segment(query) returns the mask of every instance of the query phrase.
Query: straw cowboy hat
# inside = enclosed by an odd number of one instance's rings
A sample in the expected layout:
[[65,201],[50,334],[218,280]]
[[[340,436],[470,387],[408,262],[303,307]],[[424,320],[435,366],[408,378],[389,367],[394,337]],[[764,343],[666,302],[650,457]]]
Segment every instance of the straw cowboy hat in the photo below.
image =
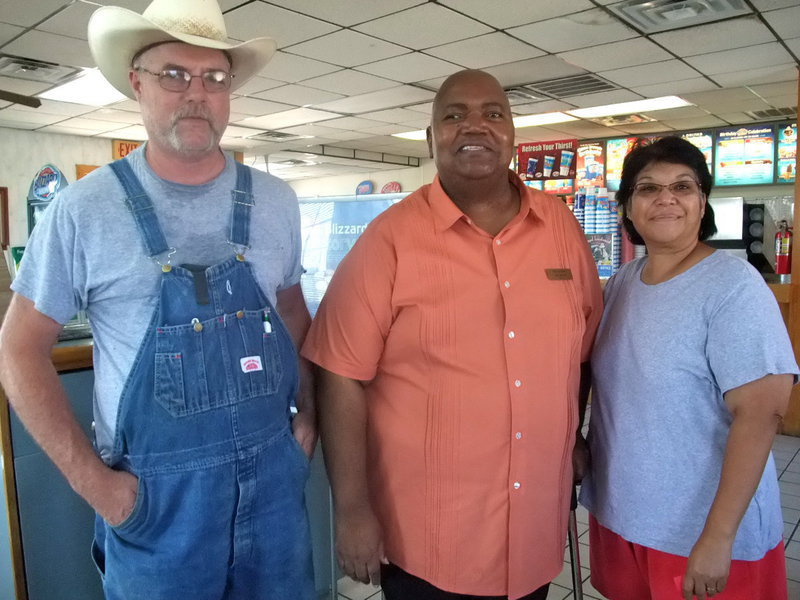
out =
[[232,61],[232,71],[235,76],[230,87],[233,91],[261,70],[275,53],[276,45],[272,39],[262,37],[238,44],[229,43],[221,10],[216,0],[154,0],[142,14],[116,6],[103,6],[93,13],[88,24],[88,41],[93,58],[104,76],[116,89],[130,98],[135,98],[129,82],[129,73],[133,57],[145,47],[164,42],[181,42],[192,45],[228,51]]

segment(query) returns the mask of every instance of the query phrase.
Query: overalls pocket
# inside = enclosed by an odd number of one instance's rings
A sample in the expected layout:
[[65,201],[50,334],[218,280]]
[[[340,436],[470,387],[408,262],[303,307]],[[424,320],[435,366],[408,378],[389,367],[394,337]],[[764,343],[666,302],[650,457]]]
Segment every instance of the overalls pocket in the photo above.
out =
[[156,327],[154,395],[157,402],[172,416],[182,417],[233,404],[257,397],[273,395],[278,391],[283,373],[279,349],[277,317],[271,313],[270,306],[260,310],[243,310],[201,321],[196,319],[184,325]]
[[109,525],[110,528],[118,533],[133,531],[145,517],[147,512],[146,507],[146,485],[144,479],[138,475],[136,499],[134,506],[130,514],[120,523],[116,525]]

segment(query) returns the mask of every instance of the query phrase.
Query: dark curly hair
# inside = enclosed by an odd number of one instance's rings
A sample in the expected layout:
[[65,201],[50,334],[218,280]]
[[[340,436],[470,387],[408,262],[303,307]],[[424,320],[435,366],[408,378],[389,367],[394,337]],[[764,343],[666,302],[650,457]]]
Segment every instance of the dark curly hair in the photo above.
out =
[[[677,136],[667,136],[651,142],[645,139],[637,140],[633,148],[624,159],[619,191],[615,195],[621,210],[623,225],[631,241],[635,244],[644,244],[644,241],[636,230],[628,215],[634,186],[639,173],[652,163],[661,162],[688,166],[694,171],[704,196],[708,199],[712,186],[712,177],[708,169],[704,154],[689,141]],[[706,240],[717,232],[713,209],[710,204],[706,202],[705,212],[701,220],[698,235],[700,241]]]

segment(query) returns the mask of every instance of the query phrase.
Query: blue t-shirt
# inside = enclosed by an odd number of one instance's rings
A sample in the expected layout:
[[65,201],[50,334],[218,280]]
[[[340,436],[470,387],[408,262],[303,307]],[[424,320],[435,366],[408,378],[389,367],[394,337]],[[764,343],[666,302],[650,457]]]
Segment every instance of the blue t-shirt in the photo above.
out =
[[[757,271],[745,261],[718,250],[683,273],[658,285],[647,285],[640,280],[646,257],[625,265],[605,288],[605,309],[592,356],[593,394],[589,436],[592,463],[591,474],[582,484],[581,501],[602,525],[629,541],[672,554],[687,556],[700,535],[717,490],[732,416],[722,399],[725,392],[770,374],[798,374],[792,347],[775,298]],[[734,560],[759,560],[782,539],[783,526],[775,465],[771,453],[760,483],[740,525],[733,547]]]
[[[108,459],[113,442],[119,397],[158,299],[161,269],[148,255],[125,201],[122,187],[109,166],[104,166],[66,188],[50,206],[32,234],[12,290],[32,300],[39,311],[63,324],[79,310],[87,310],[94,335],[94,410],[96,439],[102,457]],[[227,242],[232,198],[236,177],[234,160],[227,155],[225,169],[213,181],[196,186],[178,184],[159,178],[146,163],[143,146],[129,156],[132,168],[152,200],[168,245],[175,248],[172,264],[213,265],[228,259],[235,251]],[[268,174],[252,170],[254,206],[251,214],[250,247],[245,254],[265,295],[274,306],[277,292],[298,283],[302,272],[300,261],[300,218],[296,195],[286,183]]]

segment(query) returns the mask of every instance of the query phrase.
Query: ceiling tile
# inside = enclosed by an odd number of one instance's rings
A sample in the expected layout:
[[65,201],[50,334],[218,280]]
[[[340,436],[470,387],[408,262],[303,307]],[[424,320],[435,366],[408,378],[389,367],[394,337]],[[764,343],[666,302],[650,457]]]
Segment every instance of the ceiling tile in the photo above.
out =
[[584,120],[578,120],[578,121],[549,125],[551,129],[574,136],[585,138],[616,136],[617,130]]
[[557,100],[547,100],[540,102],[532,102],[532,103],[516,105],[512,106],[512,113],[516,115],[520,115],[537,114],[549,112],[556,112],[570,110],[577,107],[573,104]]
[[[542,55],[543,52],[502,32],[493,33],[464,40],[428,49],[426,53],[449,61],[467,68],[479,69],[490,66],[518,61]],[[491,48],[491,52],[486,51]]]
[[99,134],[97,137],[132,140],[147,140],[147,133],[143,126],[134,126],[129,127]]
[[749,85],[797,80],[798,76],[797,65],[793,63],[790,64],[778,65],[717,75],[712,77],[714,81],[723,86],[728,87],[740,85]]
[[402,123],[411,120],[415,120],[419,119],[421,115],[417,112],[402,108],[386,110],[360,114],[359,116],[363,118],[370,119],[387,123]]
[[429,117],[432,113],[433,102],[425,102],[412,105],[405,106],[406,109],[411,111],[420,112]]
[[684,99],[697,105],[710,105],[740,102],[738,101],[747,102],[759,97],[750,90],[744,87],[738,87],[729,89],[719,89],[681,94]]
[[641,100],[642,98],[639,94],[626,90],[613,90],[611,91],[561,98],[562,101],[579,108],[583,108]]
[[418,52],[383,60],[358,67],[358,70],[405,83],[410,83],[433,77],[439,77],[453,73],[459,70],[459,66]]
[[517,129],[516,132],[515,143],[554,141],[564,139],[568,137],[575,137],[563,132],[541,127],[526,127],[528,128]]
[[[65,117],[82,115],[96,111],[96,107],[86,105],[56,101],[44,99],[40,99],[41,103],[40,107],[35,108],[19,105],[16,108],[22,111],[33,111],[40,113],[55,115],[61,115]],[[139,115],[132,115],[136,117]]]
[[235,90],[234,95],[246,96],[271,89],[277,87],[285,85],[284,82],[266,78],[264,77],[253,77]]
[[503,0],[501,9],[496,3],[483,0],[440,0],[441,3],[494,27],[502,29],[561,16],[574,12],[581,11],[593,8],[593,4],[588,0],[560,0],[556,2],[533,2],[529,0]]
[[761,11],[768,11],[798,5],[798,0],[751,0],[754,6]]
[[242,126],[254,127],[268,129],[279,129],[323,120],[338,117],[338,114],[306,108],[297,108],[295,109],[263,116],[252,117],[245,119],[238,123]]
[[359,25],[355,29],[404,46],[419,50],[491,32],[489,27],[439,5],[428,2],[416,7]]
[[140,112],[140,108],[138,102],[132,99],[126,99],[119,102],[113,104],[109,106],[119,110],[123,110],[131,112]]
[[12,119],[7,120],[3,118],[3,111],[0,111],[0,128],[22,129],[27,130],[33,130],[42,127],[42,125],[37,123],[33,123],[26,121],[25,122]]
[[679,56],[689,56],[765,43],[774,41],[774,37],[767,27],[754,16],[750,16],[673,31],[655,34],[650,38]]
[[280,0],[280,6],[344,26],[350,26],[397,12],[422,3],[422,0],[349,0],[345,2],[328,2],[316,0]]
[[86,41],[68,37],[37,31],[31,30],[3,47],[3,52],[23,57],[36,59],[62,65],[90,68],[95,66]]
[[742,112],[735,112],[731,113],[727,113],[715,115],[718,117],[728,123],[733,124],[748,123],[754,121],[753,117]]
[[295,83],[304,79],[315,77],[340,70],[338,66],[278,51],[267,65],[259,74],[260,76],[290,83]]
[[125,127],[125,123],[118,123],[90,118],[84,117],[69,118],[71,119],[62,120],[60,124],[66,127],[88,130],[97,133],[121,129]]
[[38,125],[47,125],[63,121],[67,118],[63,115],[58,115],[43,113],[38,113],[34,111],[30,111],[20,110],[20,108],[13,105],[0,111],[0,118],[4,121],[11,121],[16,120],[25,123],[34,123]]
[[788,81],[784,82],[750,86],[750,90],[754,93],[764,98],[773,96],[784,95],[794,95],[796,99],[798,88],[798,83],[795,81]]
[[401,133],[409,130],[408,128],[400,125],[394,124],[390,124],[386,123],[377,127],[368,128],[361,130],[372,135],[390,135],[396,133]]
[[322,105],[317,108],[345,113],[360,113],[379,110],[432,100],[435,94],[430,91],[411,86],[399,86],[397,87],[346,98]]
[[796,56],[800,57],[800,37],[796,37],[789,39],[785,40],[785,42],[789,48]]
[[688,57],[684,60],[693,66],[699,71],[707,75],[713,76],[718,74],[790,63],[792,58],[786,50],[776,42],[748,47]]
[[676,130],[684,130],[716,127],[725,126],[726,122],[713,115],[707,115],[703,116],[684,119],[666,119],[662,121],[665,125]]
[[544,56],[536,58],[483,69],[498,80],[503,87],[531,83],[551,79],[586,73],[584,69],[570,64],[556,56]]
[[375,61],[400,55],[409,52],[406,48],[365,34],[349,30],[341,30],[334,33],[316,38],[292,47],[290,51],[295,54],[328,62],[347,67],[351,67]]
[[559,53],[559,57],[567,62],[591,71],[599,71],[662,61],[670,59],[671,55],[660,47],[644,38],[636,38],[604,44],[563,53]]
[[299,85],[288,85],[253,94],[252,96],[272,101],[299,106],[310,106],[332,101],[344,97],[340,94],[337,94]]
[[25,31],[25,28],[5,23],[0,23],[0,47],[5,44],[10,40]]
[[84,114],[84,116],[97,119],[97,120],[108,121],[132,125],[142,123],[141,114],[106,108],[102,108],[93,111],[93,112]]
[[337,129],[356,130],[361,130],[372,127],[376,127],[386,124],[378,121],[356,117],[343,117],[325,121],[323,126]]
[[362,139],[370,136],[359,131],[345,130],[339,130],[339,133],[331,133],[326,136],[337,140],[344,141],[349,140]]
[[15,93],[26,95],[33,95],[49,89],[53,85],[51,84],[0,76],[0,89]]
[[258,37],[269,37],[275,40],[279,49],[287,46],[324,35],[338,29],[338,26],[328,23],[276,6],[260,2],[253,2],[231,10],[225,16],[226,25],[229,37],[239,40],[247,40]]
[[265,100],[251,97],[238,97],[231,100],[230,105],[231,111],[242,113],[248,115],[260,115],[271,114],[291,109],[290,105]]
[[682,97],[687,93],[698,92],[718,89],[718,86],[708,79],[703,77],[694,77],[688,79],[663,83],[639,86],[638,84],[634,86],[629,86],[631,90],[641,95],[646,98],[652,98],[670,95],[678,95]]
[[697,106],[688,106],[678,108],[653,111],[641,111],[641,113],[649,117],[659,120],[669,120],[695,118],[704,117],[708,116],[708,112]]
[[640,123],[636,124],[619,125],[614,128],[630,134],[639,135],[662,132],[669,127],[661,123]]
[[767,12],[763,15],[766,20],[781,37],[786,38],[797,37],[800,23],[800,5],[796,4],[789,8]]
[[317,124],[308,124],[287,128],[283,128],[279,131],[281,132],[295,135],[321,137],[329,137],[340,132],[340,130]]
[[67,3],[66,0],[41,0],[26,2],[21,2],[18,0],[0,0],[0,12],[4,22],[25,27],[32,26],[46,18],[59,10]]
[[376,91],[397,86],[397,82],[350,69],[345,69],[330,74],[305,80],[302,84],[315,88],[350,96]]
[[762,99],[754,95],[751,100],[744,100],[740,99],[732,102],[718,102],[711,104],[704,104],[698,105],[703,109],[712,114],[729,113],[737,111],[765,110],[770,108],[770,105]]
[[98,8],[96,5],[80,2],[76,2],[69,5],[56,15],[37,25],[37,29],[51,33],[86,40],[88,23],[91,14]]
[[670,60],[662,62],[601,72],[601,76],[624,87],[632,87],[692,78],[698,76],[698,72],[679,60]]
[[560,52],[602,44],[636,37],[636,32],[599,8],[509,29],[508,33],[549,52]]

